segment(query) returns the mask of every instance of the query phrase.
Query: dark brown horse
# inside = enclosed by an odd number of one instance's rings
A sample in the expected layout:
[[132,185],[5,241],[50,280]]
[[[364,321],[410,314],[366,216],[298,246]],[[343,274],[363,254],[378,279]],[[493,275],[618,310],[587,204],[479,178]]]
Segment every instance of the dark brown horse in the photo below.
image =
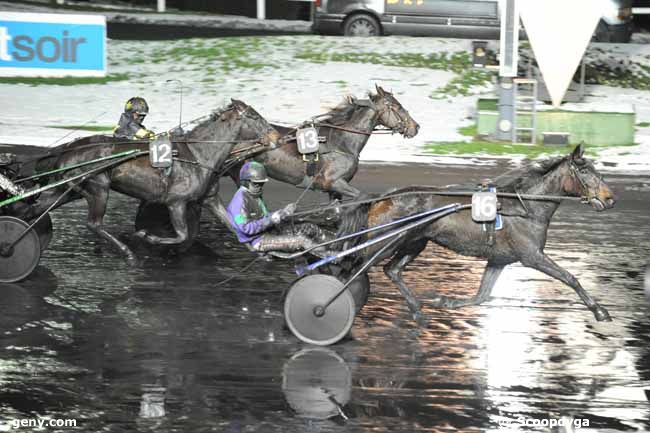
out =
[[[357,197],[362,193],[349,183],[358,170],[359,156],[376,127],[381,125],[391,131],[399,133],[408,138],[414,137],[419,132],[419,125],[393,95],[376,85],[376,94],[370,94],[368,100],[359,100],[351,97],[325,115],[320,117],[313,122],[305,122],[304,127],[314,124],[318,129],[319,136],[325,137],[326,140],[315,168],[315,175],[312,179],[306,175],[306,164],[298,150],[295,134],[296,129],[273,125],[283,136],[283,145],[276,149],[261,153],[253,159],[265,165],[268,173],[272,178],[303,188],[311,188],[330,193],[332,200],[344,196]],[[228,227],[231,227],[224,206],[218,195],[218,183],[203,204]],[[241,164],[233,167],[229,174],[237,184]]]
[[[469,211],[461,211],[432,222],[410,232],[388,249],[379,259],[391,258],[384,268],[384,272],[399,288],[416,319],[422,319],[419,302],[402,278],[403,269],[420,254],[431,241],[463,255],[479,257],[488,261],[477,293],[472,299],[455,299],[440,295],[435,295],[431,301],[435,307],[455,308],[467,305],[477,305],[488,299],[496,281],[505,266],[517,262],[540,271],[572,287],[586,306],[592,311],[598,321],[611,320],[608,312],[585,291],[576,278],[543,253],[548,229],[552,217],[561,203],[561,199],[520,201],[516,198],[500,198],[503,229],[494,233],[494,243],[490,243],[482,225],[474,222]],[[557,196],[586,197],[597,212],[613,207],[615,200],[613,193],[589,160],[583,158],[583,146],[578,146],[570,155],[549,160],[534,166],[529,166],[505,174],[494,180],[499,192]],[[471,198],[436,195],[434,187],[411,187],[388,192],[392,195],[407,192],[412,194],[380,200],[368,205],[363,205],[348,213],[344,214],[340,233],[354,232],[365,226],[372,227],[423,211],[454,203],[467,204]],[[372,255],[380,247],[364,252],[364,257]]]
[[[325,138],[315,170],[315,176],[313,182],[305,175],[305,163],[298,150],[295,136],[296,129],[273,125],[283,136],[285,144],[276,149],[260,154],[253,159],[265,165],[268,173],[272,178],[300,187],[307,187],[310,183],[312,188],[330,193],[335,199],[342,196],[357,197],[361,192],[349,184],[358,170],[359,156],[377,126],[382,126],[393,132],[401,133],[404,137],[411,138],[418,134],[419,126],[397,99],[390,93],[376,85],[377,94],[369,94],[369,99],[359,100],[351,97],[328,113],[313,122],[318,129],[319,135]],[[239,165],[230,172],[231,176],[238,181]],[[310,126],[312,122],[307,120],[302,127]]]
[[[75,199],[85,198],[89,207],[87,225],[96,234],[118,248],[131,264],[136,262],[135,256],[127,246],[105,230],[103,224],[110,188],[149,203],[161,204],[167,207],[174,230],[173,236],[163,237],[150,234],[145,229],[135,233],[150,244],[165,245],[178,245],[188,240],[187,208],[201,202],[219,176],[219,171],[238,140],[254,139],[265,145],[275,145],[280,134],[258,113],[251,107],[240,101],[233,100],[230,105],[214,113],[190,132],[184,141],[183,161],[175,161],[170,174],[152,167],[148,155],[129,160],[94,176],[83,183],[56,207]],[[45,157],[37,166],[38,171],[53,169],[107,156],[124,149],[137,147],[138,142],[129,142],[105,136],[94,136],[73,141],[52,151],[53,156]],[[65,185],[42,194],[36,203],[28,208],[22,216],[28,219],[40,214],[53,204],[65,189]]]

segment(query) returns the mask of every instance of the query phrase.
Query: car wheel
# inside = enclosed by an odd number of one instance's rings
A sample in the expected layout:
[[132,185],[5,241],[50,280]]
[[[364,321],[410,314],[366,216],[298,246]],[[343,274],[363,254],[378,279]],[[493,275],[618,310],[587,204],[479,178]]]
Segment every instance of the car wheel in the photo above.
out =
[[605,23],[601,21],[598,26],[595,36],[595,40],[599,42],[618,43],[626,43],[630,42],[631,37],[632,33],[628,26],[610,26]]
[[346,19],[344,26],[344,36],[357,36],[362,37],[377,36],[381,36],[381,29],[378,21],[373,17],[366,14],[355,14]]

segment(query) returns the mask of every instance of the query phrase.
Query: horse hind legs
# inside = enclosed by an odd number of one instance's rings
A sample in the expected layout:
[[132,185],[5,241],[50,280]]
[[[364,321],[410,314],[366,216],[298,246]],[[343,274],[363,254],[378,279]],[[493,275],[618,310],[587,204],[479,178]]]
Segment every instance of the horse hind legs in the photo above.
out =
[[87,227],[98,236],[116,247],[121,254],[125,257],[129,266],[137,266],[138,261],[135,255],[125,244],[121,242],[114,236],[105,230],[103,226],[103,219],[106,212],[108,197],[108,190],[92,186],[86,189],[78,188],[74,190],[79,193],[87,200],[88,206],[88,210]]

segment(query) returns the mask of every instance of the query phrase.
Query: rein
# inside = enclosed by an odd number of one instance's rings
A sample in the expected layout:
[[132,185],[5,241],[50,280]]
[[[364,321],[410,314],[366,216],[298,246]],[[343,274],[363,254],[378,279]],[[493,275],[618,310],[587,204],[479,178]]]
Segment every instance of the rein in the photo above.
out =
[[[454,191],[437,190],[433,191],[412,191],[394,194],[368,199],[348,201],[339,203],[334,205],[320,206],[307,210],[294,213],[294,216],[305,216],[332,209],[336,209],[381,201],[389,199],[412,195],[420,195],[425,194],[443,196],[451,196],[470,197],[477,191]],[[500,193],[496,192],[497,197],[516,198],[521,200],[542,201],[558,201],[565,200],[585,202],[586,197],[574,197],[547,195],[511,193]]]
[[342,127],[341,126],[333,125],[325,123],[315,123],[314,126],[321,126],[344,131],[361,135],[365,135],[369,136],[372,135],[372,132],[367,132],[355,129]]

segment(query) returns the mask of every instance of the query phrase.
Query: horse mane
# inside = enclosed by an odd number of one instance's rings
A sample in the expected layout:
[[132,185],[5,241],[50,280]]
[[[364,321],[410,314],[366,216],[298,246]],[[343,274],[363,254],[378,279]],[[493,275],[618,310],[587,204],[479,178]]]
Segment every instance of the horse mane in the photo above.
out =
[[331,109],[321,117],[323,123],[327,123],[332,125],[339,126],[349,121],[358,106],[351,97],[345,97],[343,101]]
[[545,175],[557,168],[560,164],[566,160],[567,156],[557,156],[559,157],[550,158],[539,161],[532,161],[525,164],[520,167],[510,170],[494,179],[492,183],[496,186],[498,191],[503,192],[510,192],[525,191],[538,184]]
[[[559,156],[537,161],[529,161],[516,168],[510,170],[500,175],[493,179],[488,179],[490,184],[496,187],[499,192],[519,192],[527,190],[537,185],[545,175],[557,168],[560,164],[566,160],[568,156]],[[430,186],[421,186],[417,185],[394,189],[386,193],[419,192],[433,191],[443,189],[449,190],[470,191],[475,190],[477,183],[462,183],[444,187]]]
[[[221,107],[211,110],[213,111],[209,114],[201,117],[190,123],[196,122],[191,129],[187,130],[186,133],[189,138],[194,133],[201,132],[201,129],[205,128],[209,128],[214,125],[216,119],[220,116],[232,106],[232,103],[231,103]],[[197,122],[197,120],[201,120]]]

